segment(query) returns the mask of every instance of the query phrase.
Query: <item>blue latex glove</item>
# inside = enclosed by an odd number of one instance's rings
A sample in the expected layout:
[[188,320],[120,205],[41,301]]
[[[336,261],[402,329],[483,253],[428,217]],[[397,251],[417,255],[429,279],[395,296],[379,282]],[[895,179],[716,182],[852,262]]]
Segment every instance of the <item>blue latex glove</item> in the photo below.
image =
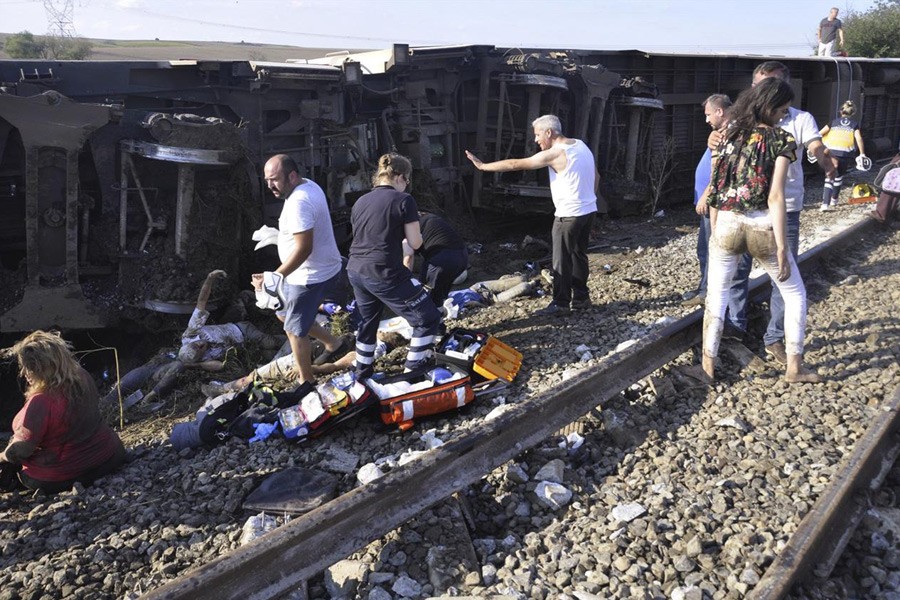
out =
[[271,436],[272,434],[278,427],[278,423],[258,423],[254,425],[254,429],[255,435],[249,439],[249,443],[251,443],[264,440]]

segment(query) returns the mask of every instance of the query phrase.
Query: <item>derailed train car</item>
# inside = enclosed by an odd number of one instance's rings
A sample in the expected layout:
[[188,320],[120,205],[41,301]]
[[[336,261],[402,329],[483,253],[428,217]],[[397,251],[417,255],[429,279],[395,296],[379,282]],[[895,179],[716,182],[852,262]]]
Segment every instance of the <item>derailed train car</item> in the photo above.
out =
[[[601,176],[602,210],[628,214],[689,200],[694,166],[709,133],[699,103],[712,92],[735,95],[749,84],[751,71],[764,57],[648,54],[636,51],[563,51],[475,46],[419,48],[397,45],[384,51],[332,55],[304,62],[205,61],[111,62],[0,61],[0,197],[4,218],[0,225],[0,332],[52,326],[77,329],[107,326],[127,306],[166,312],[189,311],[198,278],[213,267],[247,272],[251,232],[264,222],[272,223],[280,207],[261,182],[261,167],[270,154],[288,152],[327,192],[339,241],[349,241],[348,208],[367,190],[378,155],[391,149],[412,157],[414,188],[420,202],[451,212],[467,208],[504,216],[551,212],[546,172],[486,174],[472,170],[462,154],[468,148],[487,161],[533,153],[530,121],[544,112],[560,114],[566,134],[584,139],[594,151]],[[824,125],[848,97],[862,105],[861,128],[871,157],[887,155],[900,137],[900,60],[782,59],[791,69],[799,103]]]

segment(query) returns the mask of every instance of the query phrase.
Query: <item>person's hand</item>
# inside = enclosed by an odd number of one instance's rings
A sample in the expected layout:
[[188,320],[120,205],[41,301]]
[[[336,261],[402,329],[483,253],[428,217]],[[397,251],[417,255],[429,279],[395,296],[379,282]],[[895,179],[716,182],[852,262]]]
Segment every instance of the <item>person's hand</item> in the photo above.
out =
[[782,249],[777,251],[778,271],[778,276],[777,274],[778,281],[785,281],[791,276],[791,267],[788,258],[787,249]]
[[470,152],[471,151],[466,150],[465,153],[466,157],[472,162],[476,169],[481,170],[484,163],[480,159]]
[[251,284],[256,291],[262,291],[263,287],[263,274],[261,273],[251,274]]
[[227,277],[227,273],[223,270],[214,270],[209,273],[207,277],[210,279],[214,279],[225,278]]
[[724,138],[724,133],[720,130],[713,130],[710,134],[708,138],[708,148],[711,150],[715,150],[719,145]]
[[826,157],[826,160],[823,166],[825,173],[826,177],[832,178],[837,175],[838,160],[834,157],[830,155]]
[[701,197],[698,202],[695,208],[696,213],[701,216],[708,216],[709,212],[708,205],[705,198]]

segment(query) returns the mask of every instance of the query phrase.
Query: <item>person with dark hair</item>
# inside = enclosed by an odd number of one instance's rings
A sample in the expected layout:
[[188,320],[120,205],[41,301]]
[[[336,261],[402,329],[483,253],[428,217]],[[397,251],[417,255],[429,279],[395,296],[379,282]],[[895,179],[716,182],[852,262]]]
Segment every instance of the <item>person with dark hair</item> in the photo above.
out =
[[423,243],[416,200],[408,193],[412,171],[410,160],[398,154],[389,153],[380,157],[373,183],[374,189],[358,199],[351,209],[351,225],[353,233],[347,269],[348,277],[353,289],[360,321],[357,332],[355,370],[358,377],[364,379],[372,376],[379,322],[385,306],[406,320],[414,330],[404,366],[407,371],[428,363],[432,358],[434,343],[442,318],[426,288],[413,282],[412,274],[403,264],[403,240],[414,250],[420,248]]
[[[785,116],[776,125],[792,135],[797,145],[797,155],[802,157],[804,146],[807,154],[814,157],[827,176],[832,176],[836,167],[836,161],[822,142],[817,123],[811,114],[791,106]],[[784,189],[784,196],[786,211],[786,232],[788,245],[795,261],[799,253],[800,215],[803,208],[805,190],[803,169],[801,159],[789,164]],[[773,286],[769,303],[770,319],[763,339],[766,355],[782,365],[788,364],[784,340],[785,304],[778,287]],[[754,69],[752,77],[752,88],[768,78],[777,78],[790,84],[790,72],[787,66],[778,61],[764,61]],[[740,293],[733,292],[733,300],[740,297],[740,305],[733,309],[737,319],[741,314],[746,327],[746,318],[750,268],[735,277],[742,281],[733,285],[740,288]],[[709,143],[711,148],[717,148],[723,133],[715,131],[710,136]]]
[[18,361],[20,373],[27,383],[25,404],[13,419],[13,435],[4,451],[0,455],[0,464],[5,472],[18,471],[18,480],[27,488],[56,493],[68,490],[77,482],[86,485],[118,468],[125,460],[126,452],[116,433],[102,420],[99,409],[99,395],[94,381],[75,359],[68,344],[58,334],[41,331],[35,331],[4,352],[5,356],[15,357]]
[[865,149],[858,122],[853,118],[856,113],[856,106],[852,101],[848,100],[841,105],[840,116],[820,130],[823,142],[837,161],[836,173],[825,178],[821,211],[829,211],[838,205],[840,191],[843,181],[843,177],[854,154],[858,149],[860,157],[865,157]]
[[280,154],[269,159],[264,167],[264,177],[267,185],[275,197],[285,201],[279,218],[278,253],[281,264],[274,273],[252,275],[251,283],[258,290],[266,286],[266,275],[274,288],[266,291],[275,294],[284,305],[276,309],[276,314],[283,323],[296,365],[298,384],[312,392],[316,380],[312,370],[310,335],[322,341],[326,351],[322,360],[333,361],[350,350],[349,344],[314,322],[326,293],[337,284],[342,265],[341,258],[336,242],[327,200],[321,188],[313,181],[300,177],[296,163],[288,155]]
[[775,126],[787,114],[794,95],[791,86],[781,79],[768,78],[741,94],[731,110],[729,127],[713,157],[711,191],[708,200],[712,230],[709,261],[709,284],[703,328],[702,370],[710,380],[714,379],[715,363],[723,327],[729,288],[741,255],[748,252],[760,261],[784,296],[786,304],[787,365],[785,379],[789,382],[817,382],[819,377],[802,366],[806,316],[806,290],[787,241],[784,187],[789,164],[796,159],[796,142],[791,134]]
[[423,242],[419,249],[414,251],[408,244],[404,244],[404,264],[412,272],[414,264],[414,254],[421,254],[423,258],[419,277],[423,284],[430,289],[431,298],[436,306],[440,307],[449,294],[452,284],[468,267],[468,255],[465,242],[447,221],[434,213],[419,211],[420,228]]
[[587,283],[589,274],[587,253],[592,225],[597,211],[597,192],[600,180],[593,154],[583,141],[563,136],[559,118],[554,115],[543,115],[532,122],[535,143],[541,150],[530,157],[509,159],[485,163],[467,150],[466,156],[478,170],[490,172],[533,170],[547,167],[549,171],[550,189],[555,210],[552,231],[552,252],[553,290],[551,303],[536,313],[542,315],[566,315],[570,309],[589,309],[591,304]]

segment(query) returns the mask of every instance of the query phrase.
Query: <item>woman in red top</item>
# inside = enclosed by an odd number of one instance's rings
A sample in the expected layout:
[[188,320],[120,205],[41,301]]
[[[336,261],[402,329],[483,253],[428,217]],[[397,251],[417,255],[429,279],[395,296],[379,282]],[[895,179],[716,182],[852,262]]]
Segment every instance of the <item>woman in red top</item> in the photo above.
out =
[[76,481],[86,485],[118,468],[125,460],[125,450],[116,433],[102,421],[99,411],[99,398],[97,389],[89,374],[76,361],[67,343],[55,333],[36,331],[5,351],[4,355],[17,357],[21,374],[27,383],[25,404],[13,420],[13,435],[7,447],[0,455],[0,462],[7,473],[12,469],[21,469],[17,477],[26,487],[52,493],[69,490]]

